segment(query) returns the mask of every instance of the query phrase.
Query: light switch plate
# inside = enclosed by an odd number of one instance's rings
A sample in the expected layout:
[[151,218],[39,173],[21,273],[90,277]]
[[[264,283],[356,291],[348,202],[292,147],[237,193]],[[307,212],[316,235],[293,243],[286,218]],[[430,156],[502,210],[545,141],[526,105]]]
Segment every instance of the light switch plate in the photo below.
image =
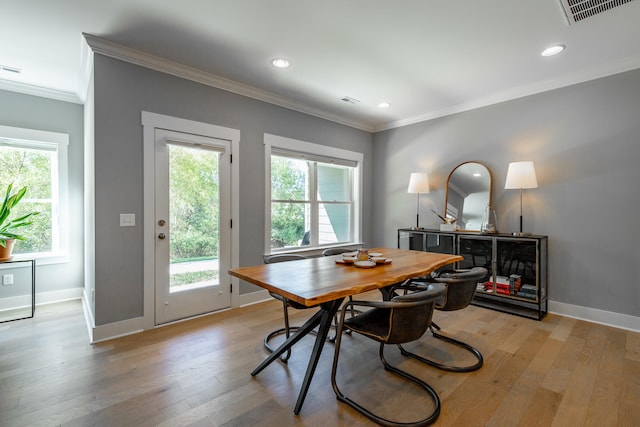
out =
[[120,226],[122,227],[135,226],[135,214],[120,214]]

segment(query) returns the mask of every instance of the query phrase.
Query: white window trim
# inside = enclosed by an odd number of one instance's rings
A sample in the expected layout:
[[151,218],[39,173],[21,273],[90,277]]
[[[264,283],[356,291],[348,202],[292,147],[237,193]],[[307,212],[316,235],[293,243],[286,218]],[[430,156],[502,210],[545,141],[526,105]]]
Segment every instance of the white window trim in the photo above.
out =
[[[31,143],[35,145],[41,144],[48,145],[54,144],[57,146],[58,180],[58,220],[59,246],[57,251],[29,254],[20,254],[15,256],[20,257],[32,257],[38,260],[38,265],[69,262],[69,226],[68,167],[68,154],[69,134],[14,127],[4,126],[0,125],[0,140],[9,140],[9,142],[18,140],[26,144]],[[55,187],[52,195],[55,199]]]
[[[356,163],[355,170],[353,175],[355,192],[353,198],[354,208],[353,241],[349,245],[355,245],[362,241],[362,203],[363,161],[364,157],[363,153],[312,143],[265,133],[264,137],[265,153],[265,229],[264,254],[272,254],[270,238],[271,224],[271,159],[272,151],[282,150],[292,152],[296,152],[348,161]],[[318,247],[289,250],[286,252],[318,252]],[[344,244],[337,244],[334,246],[344,246]]]

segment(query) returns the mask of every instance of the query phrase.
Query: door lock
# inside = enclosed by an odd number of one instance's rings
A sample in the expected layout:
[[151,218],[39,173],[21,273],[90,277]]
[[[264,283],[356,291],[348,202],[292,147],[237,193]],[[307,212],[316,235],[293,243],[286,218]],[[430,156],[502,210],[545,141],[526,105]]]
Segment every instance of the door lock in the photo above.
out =
[[158,236],[158,237],[160,240],[164,240],[166,237],[165,233],[160,233]]

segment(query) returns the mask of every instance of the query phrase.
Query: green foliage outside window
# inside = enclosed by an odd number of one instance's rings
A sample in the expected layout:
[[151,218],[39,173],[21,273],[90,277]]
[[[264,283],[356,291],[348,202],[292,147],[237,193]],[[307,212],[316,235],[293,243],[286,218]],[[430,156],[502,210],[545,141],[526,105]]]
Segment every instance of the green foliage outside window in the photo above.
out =
[[18,217],[33,211],[40,212],[38,216],[32,217],[33,223],[28,227],[22,228],[20,234],[26,239],[16,243],[13,253],[35,253],[51,251],[53,246],[52,235],[52,200],[51,175],[52,157],[57,154],[53,152],[4,146],[0,148],[0,188],[6,189],[7,185],[12,182],[14,190],[27,185],[27,192],[21,201],[12,211],[12,217]]
[[216,259],[219,255],[218,241],[219,235],[219,152],[188,148],[176,145],[169,145],[170,153],[170,222],[171,226],[170,259],[174,262],[189,260]]
[[[305,201],[307,197],[308,166],[305,161],[275,156],[271,156],[271,200]],[[271,248],[279,248],[290,246],[297,246],[299,241],[303,238],[305,231],[305,210],[309,208],[306,203],[271,202]]]

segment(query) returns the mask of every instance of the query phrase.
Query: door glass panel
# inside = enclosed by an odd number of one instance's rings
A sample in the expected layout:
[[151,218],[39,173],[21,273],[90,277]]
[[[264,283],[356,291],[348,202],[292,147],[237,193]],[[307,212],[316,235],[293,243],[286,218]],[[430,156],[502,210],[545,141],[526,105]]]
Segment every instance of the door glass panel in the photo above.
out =
[[219,212],[220,199],[219,186],[219,170],[220,152],[199,147],[168,144],[169,160],[169,179],[170,281],[170,293],[185,291],[219,284],[218,264],[220,235]]

